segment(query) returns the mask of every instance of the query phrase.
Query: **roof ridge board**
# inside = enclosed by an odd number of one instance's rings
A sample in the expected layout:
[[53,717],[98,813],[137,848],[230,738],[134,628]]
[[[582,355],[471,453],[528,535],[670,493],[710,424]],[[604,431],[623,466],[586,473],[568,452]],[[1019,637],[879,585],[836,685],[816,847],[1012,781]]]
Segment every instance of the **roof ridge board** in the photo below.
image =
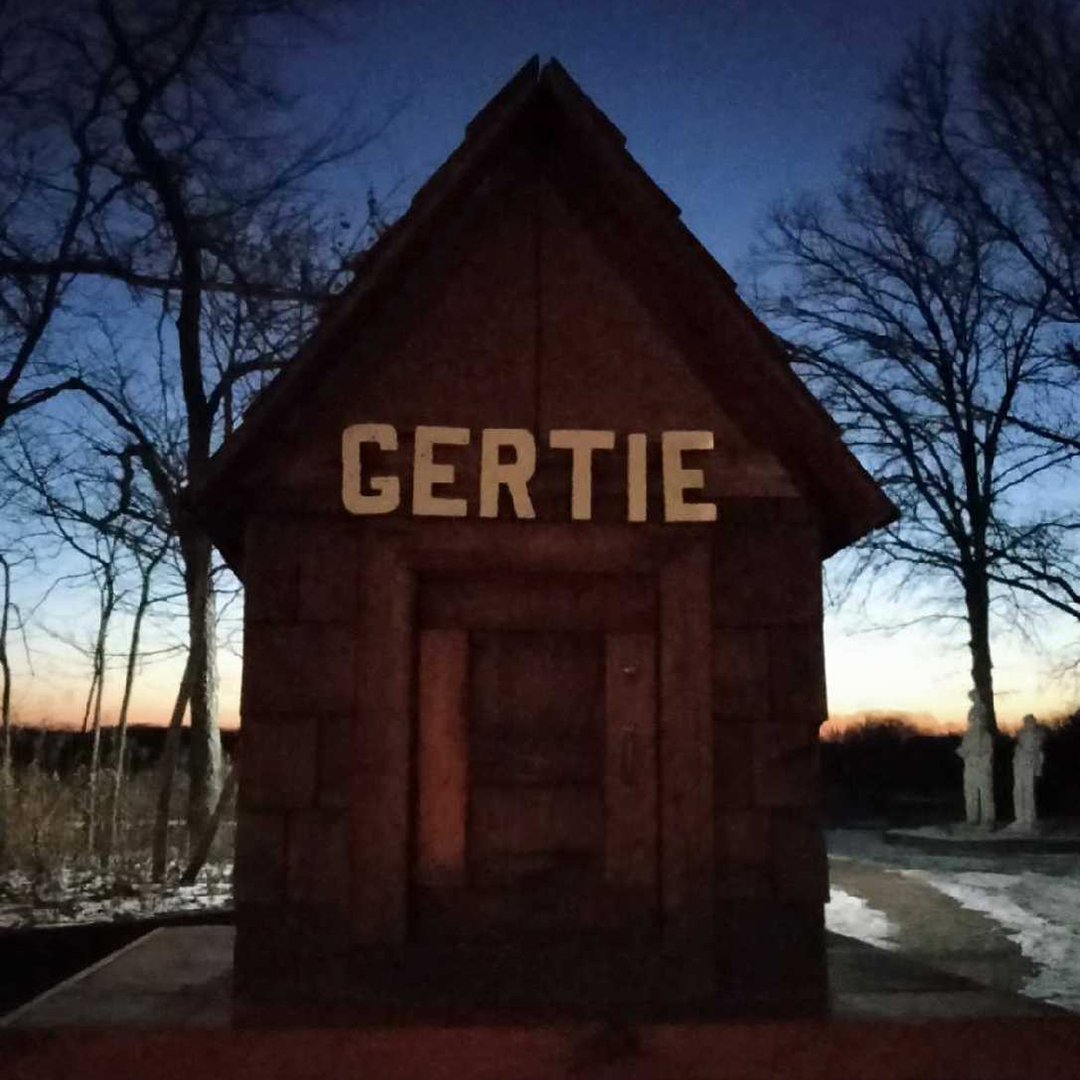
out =
[[505,108],[516,103],[518,92],[531,93],[539,81],[541,72],[538,54],[534,54],[475,115],[465,126],[465,136],[466,140],[478,134],[482,128],[496,119],[496,114]]
[[556,58],[552,57],[544,66],[540,76],[541,83],[550,90],[561,104],[568,105],[567,98],[573,98],[572,104],[582,107],[590,116],[596,126],[621,147],[625,147],[627,139],[625,134],[595,102],[569,74]]
[[466,126],[464,137],[445,160],[418,189],[411,199],[409,208],[399,221],[403,220],[438,194],[439,187],[444,181],[448,172],[453,171],[463,159],[481,147],[487,145],[502,133],[535,95],[539,65],[538,57],[534,56],[522,68]]
[[553,60],[544,70],[546,84],[554,100],[560,107],[569,124],[576,127],[584,138],[583,144],[594,152],[602,153],[606,150],[617,154],[634,182],[653,197],[668,215],[676,219],[681,218],[681,208],[650,175],[627,148],[625,135],[621,131],[562,68]]

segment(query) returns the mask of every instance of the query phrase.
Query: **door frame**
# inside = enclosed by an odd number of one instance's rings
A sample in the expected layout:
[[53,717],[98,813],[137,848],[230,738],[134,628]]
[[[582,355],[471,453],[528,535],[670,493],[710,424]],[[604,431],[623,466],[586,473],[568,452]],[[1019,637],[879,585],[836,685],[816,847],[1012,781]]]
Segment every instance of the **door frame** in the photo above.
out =
[[353,746],[353,776],[350,821],[350,910],[355,944],[385,951],[409,946],[411,885],[414,858],[416,799],[415,771],[419,657],[418,579],[423,575],[457,572],[655,575],[657,587],[658,693],[660,951],[672,976],[672,996],[708,995],[715,986],[711,591],[711,533],[708,527],[629,525],[424,521],[368,523],[360,537],[360,604]]

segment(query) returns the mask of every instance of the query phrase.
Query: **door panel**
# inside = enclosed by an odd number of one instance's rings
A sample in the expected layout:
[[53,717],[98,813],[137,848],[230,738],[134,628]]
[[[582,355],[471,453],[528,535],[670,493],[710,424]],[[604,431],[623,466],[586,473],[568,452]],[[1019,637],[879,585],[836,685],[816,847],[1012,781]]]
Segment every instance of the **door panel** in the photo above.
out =
[[655,638],[647,633],[486,632],[467,634],[462,630],[424,630],[421,637],[417,930],[421,936],[453,940],[564,938],[595,934],[638,937],[655,929],[657,902],[657,798]]
[[469,888],[484,891],[483,908],[488,927],[498,923],[507,933],[572,930],[588,917],[587,897],[599,887],[602,873],[603,835],[602,751],[604,734],[603,689],[603,635],[518,632],[471,634],[470,776],[466,866]]
[[527,855],[533,853],[561,853],[577,855],[592,855],[601,850],[604,840],[604,806],[601,791],[579,786],[553,787],[530,786],[516,787],[473,786],[471,790],[469,825],[470,859],[476,864],[493,855]]
[[603,640],[600,634],[526,633],[475,633],[470,635],[470,673],[471,699],[469,741],[472,784],[516,787],[537,785],[549,787],[599,784],[602,772],[603,718]]
[[657,796],[655,638],[650,634],[610,634],[606,642],[605,702],[606,720],[605,802],[605,880],[614,888],[641,891],[646,902],[654,901],[657,888],[657,852],[658,818]]

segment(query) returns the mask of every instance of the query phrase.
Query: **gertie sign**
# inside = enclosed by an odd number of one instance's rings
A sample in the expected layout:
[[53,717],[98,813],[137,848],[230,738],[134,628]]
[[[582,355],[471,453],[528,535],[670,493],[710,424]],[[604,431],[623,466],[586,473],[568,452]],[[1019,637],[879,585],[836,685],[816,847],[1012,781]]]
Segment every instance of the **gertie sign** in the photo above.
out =
[[[500,488],[507,488],[517,519],[534,519],[536,515],[528,485],[536,469],[536,441],[530,430],[517,428],[485,428],[480,432],[479,517],[497,518]],[[358,515],[390,514],[401,505],[401,484],[398,475],[366,476],[363,461],[365,445],[392,452],[399,448],[396,427],[385,423],[362,423],[346,427],[342,436],[342,501],[348,512]],[[455,482],[455,467],[447,461],[435,461],[436,450],[469,445],[473,435],[468,428],[418,425],[414,436],[412,510],[415,516],[466,517],[467,499],[446,493]],[[704,472],[684,464],[684,452],[710,450],[715,446],[712,431],[669,431],[661,434],[664,517],[665,522],[715,522],[717,506],[710,502],[686,502],[686,493],[704,488]],[[592,520],[592,473],[594,452],[614,451],[617,442],[614,430],[550,430],[547,443],[551,449],[568,451],[571,474],[571,519]],[[633,433],[626,436],[626,519],[631,522],[647,521],[646,433]],[[513,460],[505,461],[507,451]]]

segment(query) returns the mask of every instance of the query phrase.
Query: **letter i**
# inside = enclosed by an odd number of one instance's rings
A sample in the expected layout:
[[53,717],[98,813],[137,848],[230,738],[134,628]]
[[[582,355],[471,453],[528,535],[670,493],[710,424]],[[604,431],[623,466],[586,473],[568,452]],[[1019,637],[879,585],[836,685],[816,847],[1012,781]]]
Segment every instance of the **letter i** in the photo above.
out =
[[627,460],[627,520],[631,522],[645,522],[647,518],[647,434],[636,433],[628,435],[627,444],[628,453]]

